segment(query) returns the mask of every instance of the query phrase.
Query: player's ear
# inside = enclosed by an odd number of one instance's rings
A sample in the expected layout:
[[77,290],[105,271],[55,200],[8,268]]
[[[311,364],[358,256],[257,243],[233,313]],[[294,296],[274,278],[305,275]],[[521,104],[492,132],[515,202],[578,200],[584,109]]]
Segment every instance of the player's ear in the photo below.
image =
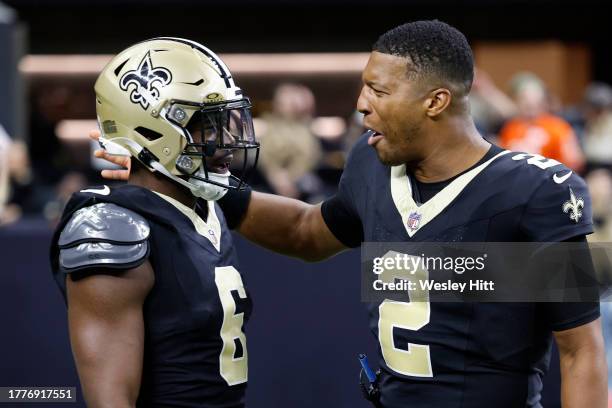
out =
[[452,97],[450,90],[443,88],[438,88],[431,91],[427,97],[424,102],[424,106],[427,117],[433,118],[439,115],[450,105]]

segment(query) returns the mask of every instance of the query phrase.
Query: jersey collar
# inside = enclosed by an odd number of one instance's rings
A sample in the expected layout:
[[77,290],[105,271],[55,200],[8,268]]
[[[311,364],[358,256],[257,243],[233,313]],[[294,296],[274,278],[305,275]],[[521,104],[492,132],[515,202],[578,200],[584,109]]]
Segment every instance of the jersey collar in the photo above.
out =
[[406,165],[392,166],[390,174],[390,183],[391,193],[395,206],[401,217],[403,226],[411,239],[420,229],[431,221],[453,202],[456,198],[474,178],[496,159],[511,152],[505,150],[479,165],[456,178],[448,185],[426,202],[420,205],[415,202],[413,198],[412,189],[409,177],[406,172]]
[[171,197],[155,191],[153,192],[172,205],[190,220],[198,234],[208,239],[213,245],[218,252],[220,252],[221,238],[221,228],[220,223],[215,211],[214,201],[206,201],[208,208],[208,213],[207,222],[205,221],[192,209]]

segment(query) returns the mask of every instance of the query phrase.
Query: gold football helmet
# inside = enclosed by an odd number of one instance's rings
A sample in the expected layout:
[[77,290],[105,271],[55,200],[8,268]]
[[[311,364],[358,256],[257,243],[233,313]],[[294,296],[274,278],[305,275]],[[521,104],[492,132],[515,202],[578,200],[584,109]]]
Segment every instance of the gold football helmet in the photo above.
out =
[[[249,172],[247,168],[249,151],[255,149],[255,166],[260,148],[254,133],[249,100],[235,84],[230,72],[221,59],[213,52],[199,43],[180,38],[160,37],[138,43],[128,48],[113,58],[102,71],[95,84],[97,118],[101,132],[100,143],[109,153],[129,155],[137,159],[152,171],[157,171],[191,190],[194,195],[210,200],[220,199],[229,188],[243,188],[245,179]],[[243,151],[243,163],[239,178],[230,174],[228,165],[211,167],[207,164],[219,149],[229,152],[239,150]],[[194,140],[193,134],[200,134],[198,140]],[[236,179],[236,183],[229,183],[230,178]]]

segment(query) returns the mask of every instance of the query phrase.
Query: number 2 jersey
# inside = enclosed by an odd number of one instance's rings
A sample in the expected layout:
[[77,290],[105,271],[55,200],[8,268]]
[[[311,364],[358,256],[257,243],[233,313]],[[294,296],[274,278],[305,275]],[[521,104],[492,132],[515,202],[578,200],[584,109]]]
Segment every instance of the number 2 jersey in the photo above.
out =
[[[92,274],[103,273],[116,274],[117,270],[133,268],[148,259],[154,271],[155,282],[143,305],[145,340],[141,389],[137,405],[141,407],[178,407],[235,408],[244,406],[247,372],[247,351],[243,325],[250,316],[252,305],[243,285],[231,236],[220,209],[212,202],[199,201],[197,212],[201,218],[196,217],[194,212],[169,198],[137,186],[126,185],[116,188],[90,189],[74,194],[67,206],[52,242],[51,262],[55,280],[66,297],[66,279],[82,279]],[[136,237],[127,242],[134,233],[132,227],[136,228]]]
[[[349,247],[356,247],[362,242],[559,242],[592,233],[590,202],[585,183],[559,162],[542,157],[507,151],[495,146],[474,166],[446,182],[420,185],[403,166],[388,167],[380,162],[374,149],[367,145],[367,138],[362,136],[350,154],[336,195],[322,204],[322,215],[327,225],[337,238]],[[384,302],[369,304],[371,330],[379,342],[381,374],[381,403],[386,408],[432,408],[539,407],[543,376],[548,368],[553,331],[570,329],[594,320],[599,316],[599,305],[595,303],[516,303],[434,302],[428,305],[428,312],[407,302]],[[415,330],[406,329],[406,321],[418,319],[418,312],[424,315]]]

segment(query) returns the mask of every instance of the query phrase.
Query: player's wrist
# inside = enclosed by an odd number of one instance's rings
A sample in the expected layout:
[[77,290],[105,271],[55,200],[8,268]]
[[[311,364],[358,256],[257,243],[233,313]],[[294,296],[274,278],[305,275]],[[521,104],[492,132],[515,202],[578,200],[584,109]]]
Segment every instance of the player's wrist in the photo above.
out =
[[[217,201],[223,212],[229,229],[234,229],[238,227],[244,218],[246,214],[250,201],[252,193],[252,188],[246,184],[243,189],[239,190],[235,189],[228,189],[226,194],[222,198]],[[230,184],[236,186],[237,184],[236,180],[230,179]]]

